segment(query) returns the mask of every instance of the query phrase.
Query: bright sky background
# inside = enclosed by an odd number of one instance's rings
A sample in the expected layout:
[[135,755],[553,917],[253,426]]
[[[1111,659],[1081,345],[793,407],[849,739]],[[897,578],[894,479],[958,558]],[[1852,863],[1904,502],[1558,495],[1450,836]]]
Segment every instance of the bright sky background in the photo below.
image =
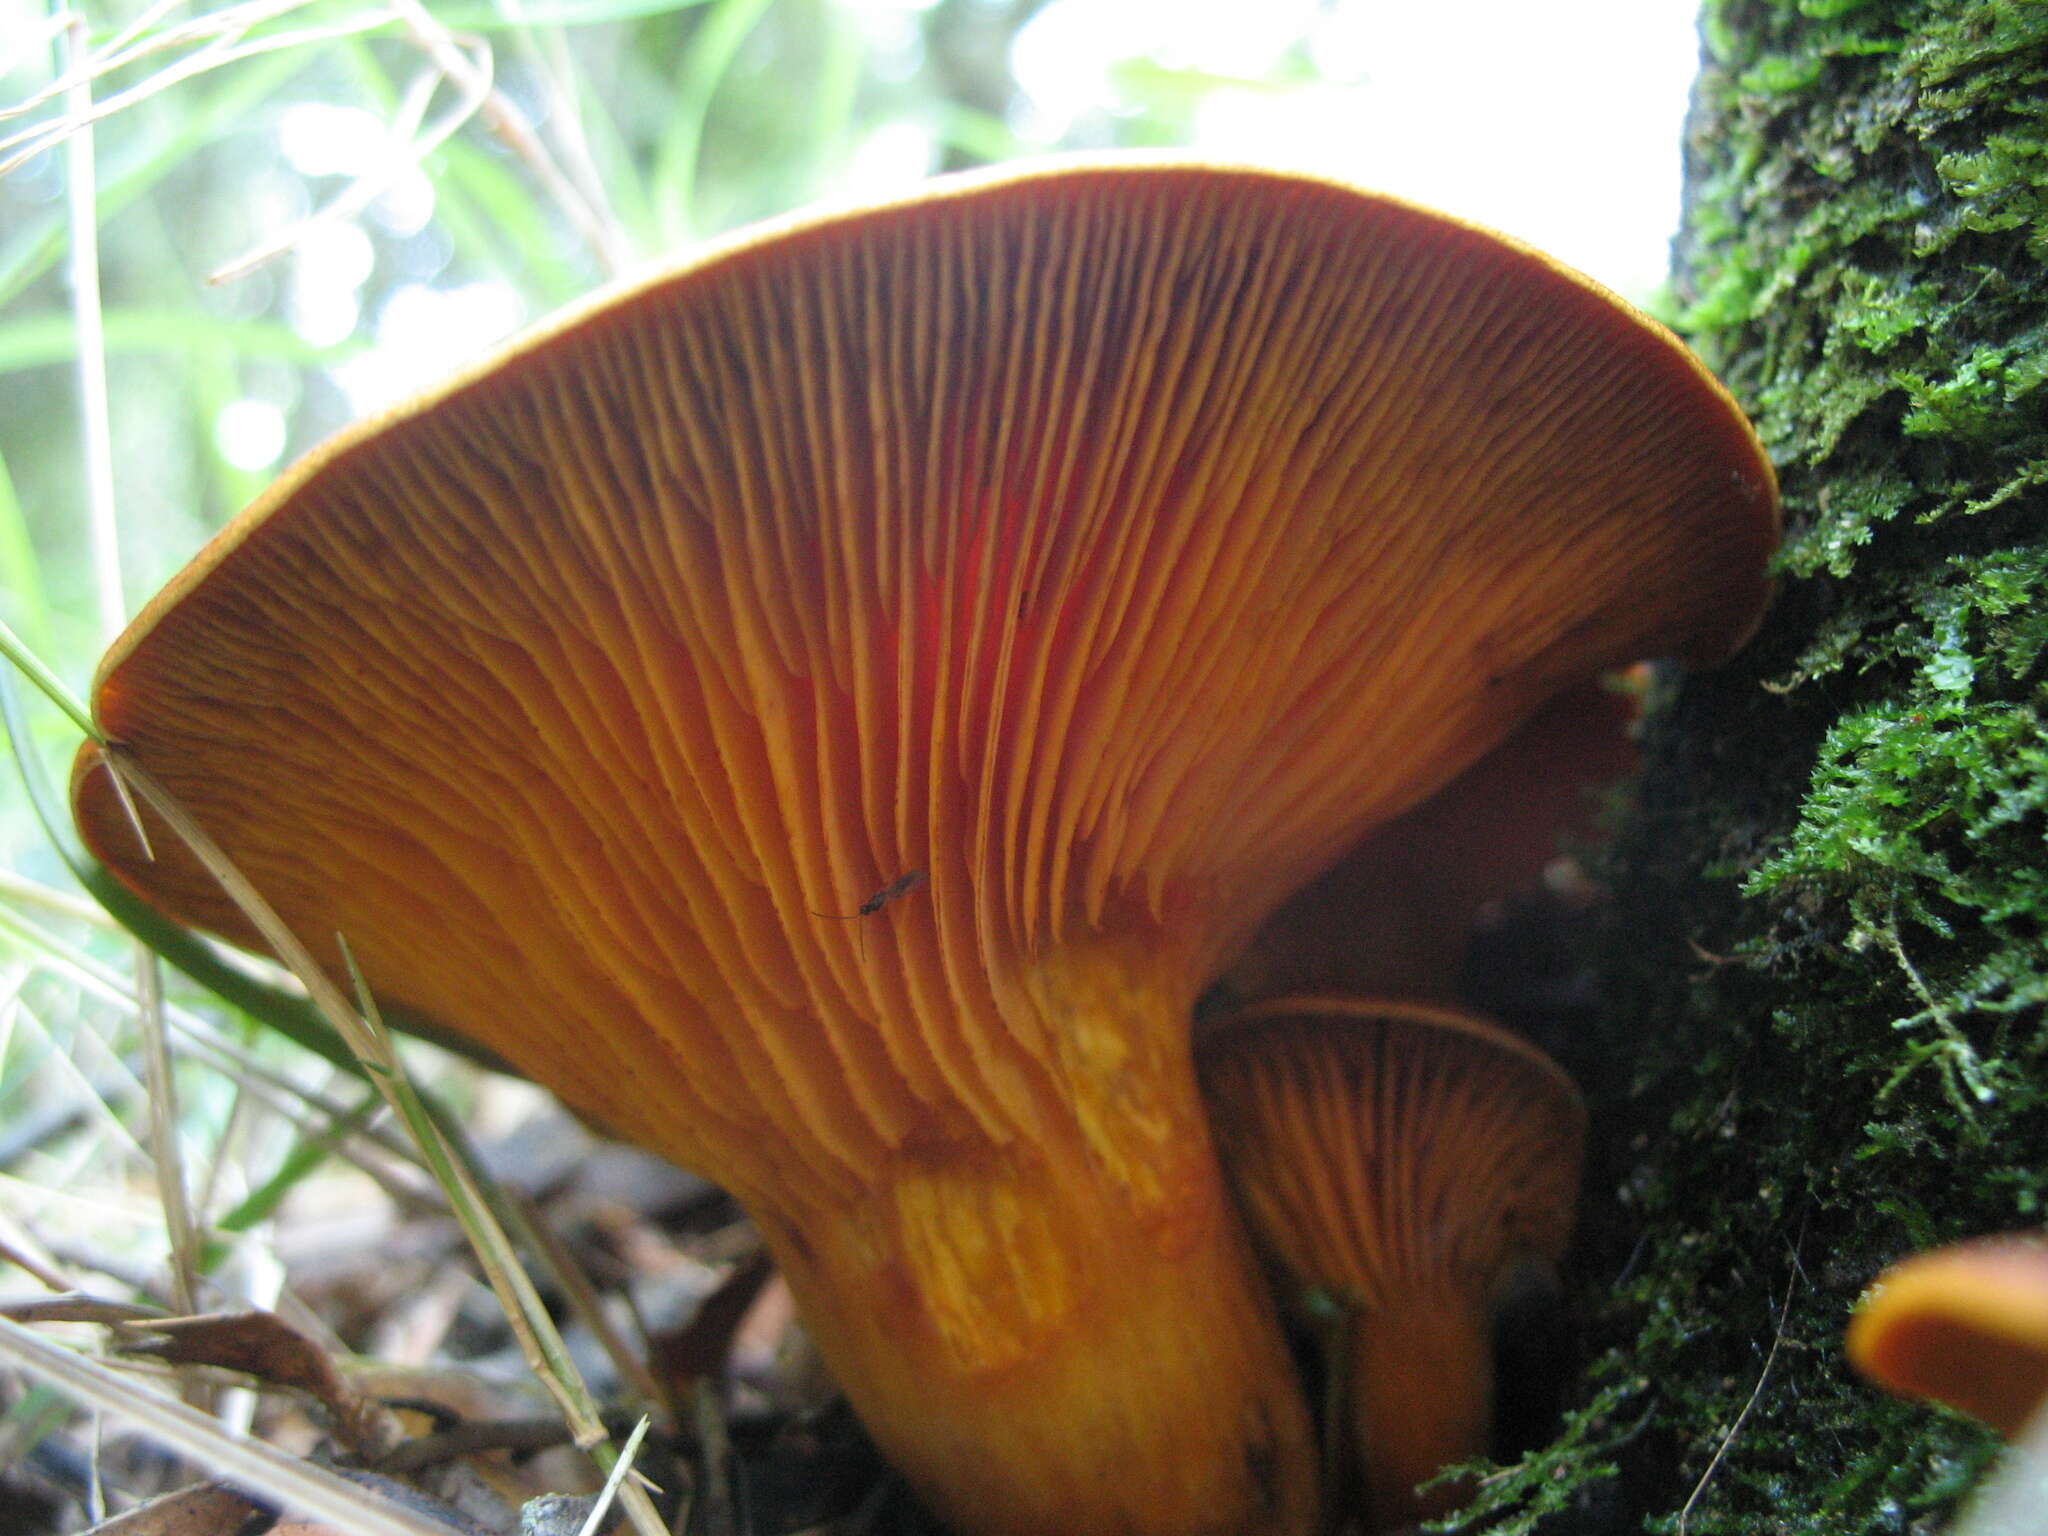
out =
[[1679,210],[1681,133],[1689,86],[1698,65],[1695,0],[1200,0],[1055,0],[1020,37],[1014,61],[1021,83],[1040,111],[1056,121],[1116,100],[1109,73],[1116,59],[1142,54],[1169,65],[1234,76],[1264,76],[1301,37],[1326,84],[1285,90],[1227,90],[1210,101],[1201,114],[1194,146],[1222,157],[1319,170],[1427,203],[1525,238],[1625,293],[1640,297],[1662,282]]
[[[1185,0],[1053,0],[1018,37],[1012,62],[1027,102],[1012,127],[1023,140],[1052,146],[1076,125],[1131,109],[1124,81],[1131,60],[1246,82],[1214,90],[1201,105],[1190,147],[1221,159],[1312,169],[1407,197],[1519,236],[1640,302],[1663,283],[1680,201],[1680,133],[1697,62],[1695,0]],[[352,221],[324,225],[295,251],[293,322],[309,339],[325,342],[368,332],[379,345],[339,370],[355,411],[366,414],[443,376],[533,318],[505,283],[400,287],[374,316],[360,314],[358,293],[369,274],[370,242]],[[388,140],[366,111],[309,103],[286,111],[278,127],[286,154],[304,174],[359,173]],[[854,152],[842,193],[887,195],[926,174],[939,154],[928,124],[901,119],[878,127]],[[246,401],[219,424],[222,451],[251,470],[274,463],[284,443],[283,416],[274,407]],[[851,0],[878,55],[917,47],[916,13],[932,0]],[[434,193],[415,171],[366,215],[398,230],[430,217]],[[1316,80],[1284,84],[1290,51],[1305,46]]]

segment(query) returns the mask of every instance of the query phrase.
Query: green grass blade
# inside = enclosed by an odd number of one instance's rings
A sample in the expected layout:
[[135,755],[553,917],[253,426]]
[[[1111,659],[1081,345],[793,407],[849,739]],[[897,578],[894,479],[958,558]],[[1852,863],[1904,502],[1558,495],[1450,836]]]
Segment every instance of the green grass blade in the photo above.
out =
[[530,26],[568,28],[632,21],[671,13],[711,2],[707,0],[543,0],[539,3],[523,6],[518,17],[509,17],[492,5],[435,7],[435,14],[452,29],[483,32],[500,31]]
[[997,163],[1026,154],[1031,148],[999,118],[987,112],[954,102],[938,103],[933,128],[941,144],[964,154],[981,163]]
[[[218,1232],[239,1235],[270,1218],[293,1188],[324,1164],[343,1140],[367,1124],[384,1102],[372,1091],[339,1119],[331,1122],[316,1133],[297,1138],[276,1170],[213,1224]],[[209,1240],[202,1251],[201,1264],[204,1271],[212,1274],[229,1254],[231,1245],[218,1238]]]
[[866,42],[852,14],[840,5],[824,5],[819,20],[825,31],[824,52],[815,89],[815,102],[810,131],[810,171],[814,184],[825,187],[835,179],[852,143],[855,117],[866,60]]
[[[280,322],[215,316],[193,310],[133,309],[109,311],[104,319],[108,354],[188,353],[204,351],[246,360],[282,361],[303,367],[330,367],[370,350],[367,341],[355,338],[329,345],[308,342],[289,326]],[[0,374],[70,362],[76,354],[76,328],[68,315],[37,314],[0,324]]]
[[49,616],[42,570],[4,455],[0,455],[0,592],[5,594],[13,613],[2,616],[18,626],[25,647],[36,653],[50,648]]
[[74,695],[57,675],[20,638],[5,621],[0,621],[0,654],[24,675],[53,703],[68,716],[81,732],[95,740],[103,739],[84,703]]
[[678,247],[692,237],[695,182],[704,134],[712,100],[744,41],[768,10],[771,0],[715,0],[715,9],[701,21],[692,38],[677,85],[675,103],[669,127],[657,149],[652,180],[654,209],[663,249]]

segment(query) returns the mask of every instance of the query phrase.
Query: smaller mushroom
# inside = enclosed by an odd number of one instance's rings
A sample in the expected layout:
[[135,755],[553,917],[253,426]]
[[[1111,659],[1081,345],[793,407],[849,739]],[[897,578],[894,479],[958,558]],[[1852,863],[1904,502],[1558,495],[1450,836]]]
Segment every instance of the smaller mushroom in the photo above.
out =
[[1489,904],[1535,888],[1568,841],[1591,841],[1601,832],[1598,794],[1636,771],[1639,689],[1590,679],[1562,693],[1486,756],[1408,812],[1371,832],[1319,878],[1302,887],[1269,918],[1221,980],[1230,995],[1243,1000],[1308,992],[1401,997],[1457,1004],[1461,967],[1480,912]]
[[1844,1340],[1850,1361],[1867,1378],[1897,1394],[1934,1399],[1982,1420],[2010,1439],[2048,1398],[2048,1240],[2037,1234],[2015,1234],[1973,1240],[1915,1255],[1885,1270],[1858,1305]]
[[1585,1110],[1571,1079],[1541,1051],[1494,1025],[1455,1011],[1405,1002],[1308,996],[1275,1000],[1247,1009],[1215,1026],[1198,1044],[1199,1068],[1221,1157],[1256,1240],[1297,1301],[1320,1292],[1339,1304],[1345,1322],[1332,1371],[1341,1381],[1343,1423],[1329,1431],[1349,1447],[1369,1529],[1380,1530],[1453,1511],[1471,1491],[1454,1483],[1416,1492],[1443,1467],[1489,1450],[1494,1394],[1491,1325],[1494,1307],[1532,1268],[1553,1272],[1569,1240],[1583,1157]]

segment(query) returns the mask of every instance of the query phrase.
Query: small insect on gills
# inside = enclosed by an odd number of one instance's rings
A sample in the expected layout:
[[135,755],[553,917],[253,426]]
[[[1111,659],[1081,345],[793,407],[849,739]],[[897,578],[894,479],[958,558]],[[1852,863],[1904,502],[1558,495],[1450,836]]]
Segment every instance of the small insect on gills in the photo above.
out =
[[[922,886],[927,881],[927,871],[923,868],[915,868],[903,874],[874,892],[861,902],[854,913],[846,914],[823,912],[807,908],[813,916],[840,921],[855,921],[879,912],[884,906]],[[860,941],[862,959],[864,960],[864,932]]]

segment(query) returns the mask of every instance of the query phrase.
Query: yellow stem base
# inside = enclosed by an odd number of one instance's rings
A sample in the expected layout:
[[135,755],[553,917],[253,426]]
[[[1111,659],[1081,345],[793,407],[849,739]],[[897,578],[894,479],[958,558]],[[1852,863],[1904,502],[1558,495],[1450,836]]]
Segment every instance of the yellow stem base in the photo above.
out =
[[821,1352],[881,1448],[943,1520],[973,1536],[1280,1536],[1312,1530],[1316,1517],[1310,1427],[1263,1285],[1212,1174],[1166,1225],[1133,1220],[1128,1196],[1081,1154],[969,1155],[908,1168],[855,1211],[803,1224],[762,1223]]

